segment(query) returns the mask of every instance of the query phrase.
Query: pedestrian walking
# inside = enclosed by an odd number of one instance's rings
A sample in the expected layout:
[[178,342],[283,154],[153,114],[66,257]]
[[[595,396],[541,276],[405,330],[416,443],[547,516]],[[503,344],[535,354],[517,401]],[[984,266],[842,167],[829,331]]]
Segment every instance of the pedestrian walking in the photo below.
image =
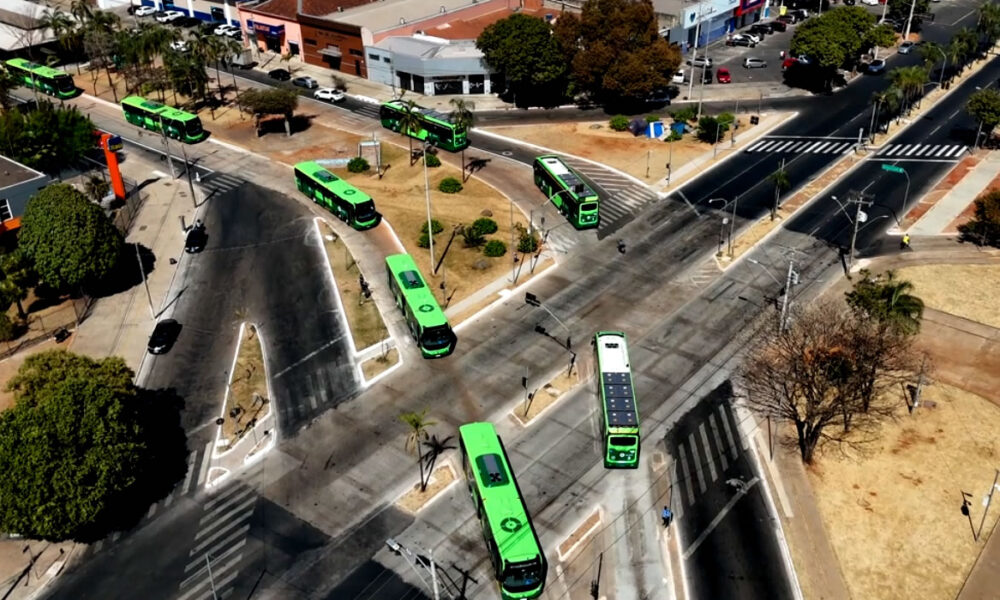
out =
[[780,52],[780,57],[783,61],[785,58],[785,52],[786,51],[782,50]]
[[901,246],[900,244],[901,249],[908,249],[910,246],[910,237],[908,233],[904,233],[904,234],[901,240]]
[[663,526],[665,528],[669,527],[672,521],[673,516],[672,513],[668,507],[664,506],[662,510],[661,515]]

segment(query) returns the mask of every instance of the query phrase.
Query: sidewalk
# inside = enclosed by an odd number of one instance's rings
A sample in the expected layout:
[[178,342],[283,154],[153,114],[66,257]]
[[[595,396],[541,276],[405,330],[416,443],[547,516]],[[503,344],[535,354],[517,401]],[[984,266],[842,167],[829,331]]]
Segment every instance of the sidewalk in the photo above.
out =
[[944,182],[929,194],[908,213],[904,222],[912,219],[913,223],[908,230],[911,235],[956,234],[958,224],[973,214],[971,208],[976,197],[990,188],[1000,187],[1000,151],[990,151],[983,157],[970,157],[945,178]]

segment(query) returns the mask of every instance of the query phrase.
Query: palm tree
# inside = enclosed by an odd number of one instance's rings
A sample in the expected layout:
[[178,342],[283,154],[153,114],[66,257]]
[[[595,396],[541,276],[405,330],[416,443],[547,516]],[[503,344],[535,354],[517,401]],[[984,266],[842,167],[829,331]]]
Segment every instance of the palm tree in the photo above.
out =
[[92,175],[84,182],[84,194],[96,203],[100,203],[103,198],[107,195],[110,190],[110,186],[104,178],[98,175]]
[[873,137],[875,131],[880,130],[881,121],[880,117],[886,117],[888,121],[895,115],[899,108],[901,95],[899,89],[894,86],[890,87],[880,92],[873,93],[871,101],[874,106],[871,127]]
[[426,482],[424,474],[424,464],[422,451],[420,450],[421,442],[426,441],[429,437],[427,427],[438,424],[434,421],[427,419],[428,408],[418,412],[410,412],[404,413],[399,416],[399,420],[410,427],[410,431],[407,436],[404,447],[409,452],[416,451],[420,470],[421,492],[426,490]]
[[243,119],[243,112],[240,103],[239,91],[236,74],[231,62],[232,57],[236,56],[244,50],[244,46],[235,40],[226,36],[217,36],[222,47],[223,55],[224,59],[229,66],[233,80],[235,99],[241,120]]
[[[469,130],[474,126],[475,118],[473,111],[476,108],[474,102],[459,98],[452,98],[449,103],[454,107],[449,117],[451,122],[456,128],[465,130],[467,137]],[[462,146],[462,168],[463,182],[467,180],[466,175],[466,167],[464,157],[465,149],[468,144]]]
[[924,306],[923,300],[912,294],[914,287],[910,281],[897,279],[894,271],[888,271],[883,275],[871,276],[870,271],[864,270],[860,273],[862,278],[853,291],[847,294],[848,304],[872,318],[906,335],[913,335],[919,332]]
[[19,83],[10,73],[5,70],[0,70],[0,107],[5,111],[9,109],[13,106],[13,101],[10,95],[10,92],[19,87]]
[[118,101],[117,92],[110,74],[111,61],[113,49],[113,36],[120,26],[120,18],[116,14],[104,11],[90,12],[88,7],[88,14],[83,31],[85,43],[88,47],[88,53],[93,58],[100,58],[106,72],[108,83],[116,103]]
[[787,170],[784,167],[784,159],[782,159],[781,166],[767,178],[774,184],[775,190],[775,194],[774,201],[771,212],[771,220],[773,221],[776,217],[776,213],[781,193],[789,188],[791,184]]
[[65,50],[69,50],[74,32],[75,21],[68,15],[58,9],[54,11],[46,9],[38,20],[38,24],[43,28],[51,29],[54,36],[58,39],[60,44]]
[[909,107],[913,99],[921,93],[925,84],[928,79],[928,72],[921,66],[915,65],[913,66],[896,68],[889,72],[889,76],[890,82],[902,92],[907,109]]
[[422,129],[422,124],[417,104],[412,100],[407,100],[404,105],[404,109],[402,115],[398,118],[397,125],[399,131],[408,137],[410,156],[410,166],[414,164],[412,146],[413,134],[418,134]]

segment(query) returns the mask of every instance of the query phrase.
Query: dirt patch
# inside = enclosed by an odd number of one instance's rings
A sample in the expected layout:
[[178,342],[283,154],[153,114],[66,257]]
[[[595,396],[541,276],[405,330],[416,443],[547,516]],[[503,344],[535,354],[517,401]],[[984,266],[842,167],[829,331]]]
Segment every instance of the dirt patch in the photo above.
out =
[[323,221],[320,227],[324,246],[344,309],[356,350],[360,351],[390,337],[374,299],[364,297],[360,283],[360,272],[356,262],[346,245],[333,231],[329,224]]
[[425,491],[421,492],[419,483],[416,484],[397,501],[396,505],[403,510],[414,515],[457,479],[455,473],[451,465],[447,463],[435,469],[431,475]]
[[243,326],[235,363],[226,398],[221,437],[227,442],[223,449],[228,449],[246,434],[260,421],[268,415],[270,408],[270,399],[268,395],[266,375],[261,344],[255,327],[248,323]]
[[[698,141],[692,134],[685,135],[683,139],[670,143],[642,136],[634,136],[629,132],[618,132],[611,130],[607,121],[593,122],[538,125],[525,125],[483,128],[484,130],[548,148],[560,152],[594,160],[634,176],[648,183],[656,182],[667,175],[666,164],[670,163],[674,172],[685,164],[711,150],[713,145]],[[754,126],[749,125],[748,115],[740,115],[741,124],[736,138],[746,135]],[[673,121],[666,112],[661,116],[666,128]],[[720,150],[730,147],[725,139],[720,141]]]
[[399,361],[399,354],[397,348],[390,348],[386,353],[367,360],[362,363],[362,371],[365,379],[368,381],[397,364]]
[[565,561],[568,557],[589,535],[595,531],[600,524],[601,520],[600,510],[595,510],[587,519],[583,521],[563,543],[558,546],[558,555],[561,561]]
[[996,300],[996,290],[1000,290],[1000,265],[960,264],[943,264],[941,265],[921,265],[897,270],[899,278],[912,282],[914,286],[914,294],[921,298],[927,306],[1000,329],[1000,313],[997,309]]
[[808,470],[820,510],[853,598],[951,598],[955,597],[1000,514],[995,508],[987,516],[979,543],[973,540],[969,519],[960,512],[963,491],[969,493],[972,526],[978,529],[983,515],[982,498],[993,484],[995,462],[1000,454],[1000,409],[982,398],[952,387],[937,385],[924,388],[923,405],[910,415],[902,408],[897,421],[885,425],[880,441],[866,447],[864,456],[848,451],[845,455],[831,448],[823,452],[816,466]]
[[529,423],[546,409],[581,382],[580,368],[574,367],[572,373],[564,371],[542,386],[535,393],[525,413],[525,402],[520,402],[511,413],[517,422],[523,426]]
[[[511,263],[511,232],[514,224],[527,225],[521,211],[515,211],[513,225],[510,216],[510,201],[496,190],[478,179],[470,178],[458,194],[446,194],[438,191],[438,183],[447,176],[461,180],[461,171],[447,164],[427,170],[431,193],[432,217],[442,224],[444,230],[434,236],[434,259],[437,264],[447,247],[445,258],[435,275],[432,270],[428,248],[420,248],[417,243],[427,219],[423,164],[419,160],[410,167],[408,150],[383,142],[381,146],[383,165],[389,168],[380,180],[375,172],[356,174],[340,168],[336,173],[374,198],[378,210],[390,224],[430,285],[443,309],[460,301],[498,279],[509,275]],[[499,240],[507,244],[507,255],[495,258],[485,257],[482,248],[466,248],[456,226],[469,225],[483,216],[493,218],[499,230],[486,236],[487,240]]]

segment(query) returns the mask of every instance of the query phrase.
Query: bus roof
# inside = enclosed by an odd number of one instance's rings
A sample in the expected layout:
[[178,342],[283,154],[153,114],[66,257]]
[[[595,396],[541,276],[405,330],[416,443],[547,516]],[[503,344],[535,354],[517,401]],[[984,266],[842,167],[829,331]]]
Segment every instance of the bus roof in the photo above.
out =
[[597,333],[595,337],[598,357],[598,364],[601,380],[601,394],[604,404],[605,417],[609,428],[638,428],[638,419],[625,333],[615,331],[603,331]]
[[[598,195],[579,177],[579,175],[565,164],[558,156],[552,155],[538,156],[536,160],[546,168],[553,175],[561,179],[566,186],[575,194],[581,198]],[[582,186],[582,190],[578,191],[578,186]]]
[[459,430],[475,476],[476,483],[492,533],[502,556],[506,561],[514,562],[531,559],[543,553],[538,541],[501,441],[491,423],[478,422],[461,425]]
[[407,254],[386,255],[385,262],[396,279],[399,287],[418,322],[424,327],[431,327],[447,325],[448,321],[429,287],[417,267],[411,256]]
[[21,58],[14,58],[6,61],[6,64],[28,70],[42,77],[47,77],[54,78],[60,76],[64,76],[69,77],[70,75],[63,71],[43,65]]
[[140,96],[130,96],[122,99],[121,104],[135,107],[147,112],[159,115],[164,118],[183,122],[198,119],[197,115],[178,109],[163,104],[155,101],[146,99]]
[[[412,110],[431,120],[439,122],[446,125],[453,125],[448,114],[424,107],[415,104]],[[407,105],[406,101],[398,100],[389,100],[382,105],[387,106],[405,112]]]
[[304,161],[294,165],[295,169],[303,173],[322,185],[327,189],[338,194],[342,198],[352,204],[356,205],[373,200],[369,196],[351,184],[331,172],[324,166],[314,161]]

